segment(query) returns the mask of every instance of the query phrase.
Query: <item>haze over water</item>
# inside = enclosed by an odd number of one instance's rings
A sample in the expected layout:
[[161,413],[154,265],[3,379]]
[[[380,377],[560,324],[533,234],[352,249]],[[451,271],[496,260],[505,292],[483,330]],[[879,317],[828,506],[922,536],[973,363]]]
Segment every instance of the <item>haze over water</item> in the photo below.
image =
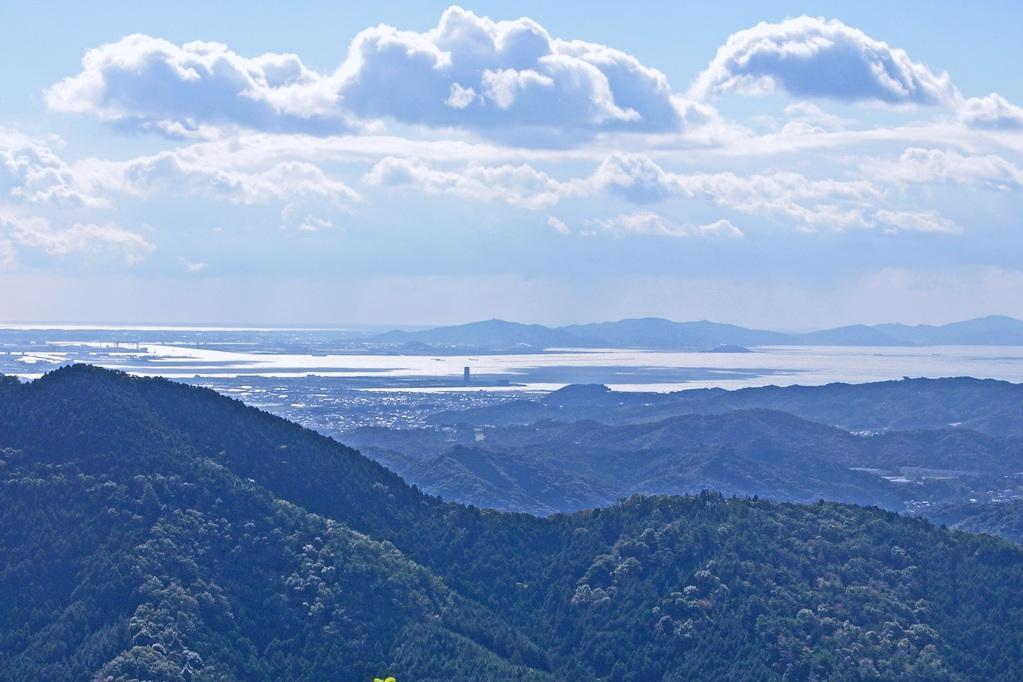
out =
[[[32,379],[58,366],[74,362],[87,362],[136,374],[183,380],[259,377],[288,378],[314,376],[334,379],[348,387],[382,390],[446,391],[451,390],[544,391],[575,383],[603,383],[617,390],[666,391],[708,387],[737,388],[768,385],[856,383],[911,377],[969,376],[1023,382],[1023,346],[939,346],[917,347],[781,346],[756,348],[750,353],[651,351],[628,349],[562,349],[516,354],[468,354],[418,355],[336,351],[338,336],[322,332],[298,332],[291,330],[121,330],[0,333],[0,372]],[[462,380],[464,367],[470,367],[473,379],[467,387]]]

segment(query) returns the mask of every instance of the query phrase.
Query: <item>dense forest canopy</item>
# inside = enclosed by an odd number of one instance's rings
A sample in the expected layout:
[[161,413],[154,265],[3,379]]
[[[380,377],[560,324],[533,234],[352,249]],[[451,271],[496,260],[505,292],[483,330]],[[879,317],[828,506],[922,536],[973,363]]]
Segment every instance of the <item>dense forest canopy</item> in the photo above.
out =
[[0,677],[12,680],[370,679],[392,675],[399,680],[692,679],[1012,679],[1023,666],[1023,549],[1003,540],[954,531],[876,508],[829,503],[793,504],[704,493],[677,497],[632,497],[607,508],[543,517],[483,510],[430,497],[378,464],[332,440],[207,390],[75,365],[28,384],[0,380],[0,649]]

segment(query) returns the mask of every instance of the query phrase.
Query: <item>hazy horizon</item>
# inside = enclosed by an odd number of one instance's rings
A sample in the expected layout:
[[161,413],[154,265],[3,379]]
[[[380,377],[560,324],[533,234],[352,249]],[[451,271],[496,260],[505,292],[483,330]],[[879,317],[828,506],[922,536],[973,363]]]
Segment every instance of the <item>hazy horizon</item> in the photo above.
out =
[[674,319],[657,316],[634,316],[612,319],[600,319],[558,322],[537,322],[529,320],[518,320],[495,317],[472,319],[447,323],[386,323],[364,324],[339,322],[329,323],[279,323],[260,321],[214,322],[200,321],[168,322],[151,321],[127,322],[112,320],[81,321],[77,320],[20,320],[0,321],[0,329],[15,330],[79,330],[202,331],[327,331],[350,332],[383,332],[391,330],[425,330],[433,328],[464,325],[492,321],[499,321],[527,325],[536,324],[553,328],[583,324],[614,322],[635,319],[663,319],[678,323],[705,322],[789,333],[802,333],[848,326],[895,324],[905,324],[909,326],[936,326],[989,318],[1001,318],[1020,319],[996,313],[969,318],[958,318],[935,322],[906,323],[900,320],[887,320],[880,322],[851,322],[831,327],[817,326],[798,328],[765,325],[757,327],[727,320],[713,319]]

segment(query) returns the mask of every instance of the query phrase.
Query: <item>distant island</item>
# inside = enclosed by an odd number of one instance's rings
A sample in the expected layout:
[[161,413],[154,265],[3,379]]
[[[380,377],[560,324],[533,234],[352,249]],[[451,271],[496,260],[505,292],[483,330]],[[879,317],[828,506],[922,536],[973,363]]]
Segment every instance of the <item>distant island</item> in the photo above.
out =
[[704,353],[752,353],[755,352],[743,346],[732,344],[719,344],[718,346],[700,351]]
[[574,348],[625,348],[711,352],[748,352],[751,346],[928,346],[951,345],[1023,345],[1023,321],[1005,316],[989,316],[943,325],[912,325],[898,324],[852,325],[809,332],[795,333],[755,329],[708,321],[678,322],[660,318],[643,318],[556,327],[520,323],[496,319],[413,331],[396,330],[365,338],[364,342],[401,352],[442,352],[451,350],[533,352],[540,350]]

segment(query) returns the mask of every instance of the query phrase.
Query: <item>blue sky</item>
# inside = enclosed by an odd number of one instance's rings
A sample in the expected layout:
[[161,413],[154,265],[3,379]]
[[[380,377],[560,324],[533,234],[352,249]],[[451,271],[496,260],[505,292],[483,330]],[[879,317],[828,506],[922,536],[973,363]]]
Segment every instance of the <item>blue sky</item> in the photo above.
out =
[[58,3],[5,8],[0,100],[0,321],[432,324],[492,317],[556,323],[651,315],[797,329],[856,322],[939,322],[991,313],[1023,316],[1023,238],[1019,230],[1023,173],[1023,81],[1012,73],[1023,56],[1017,33],[1023,11],[1007,1],[964,7],[954,3],[651,3],[478,3],[459,7],[423,2],[369,4],[187,3],[172,4]]

